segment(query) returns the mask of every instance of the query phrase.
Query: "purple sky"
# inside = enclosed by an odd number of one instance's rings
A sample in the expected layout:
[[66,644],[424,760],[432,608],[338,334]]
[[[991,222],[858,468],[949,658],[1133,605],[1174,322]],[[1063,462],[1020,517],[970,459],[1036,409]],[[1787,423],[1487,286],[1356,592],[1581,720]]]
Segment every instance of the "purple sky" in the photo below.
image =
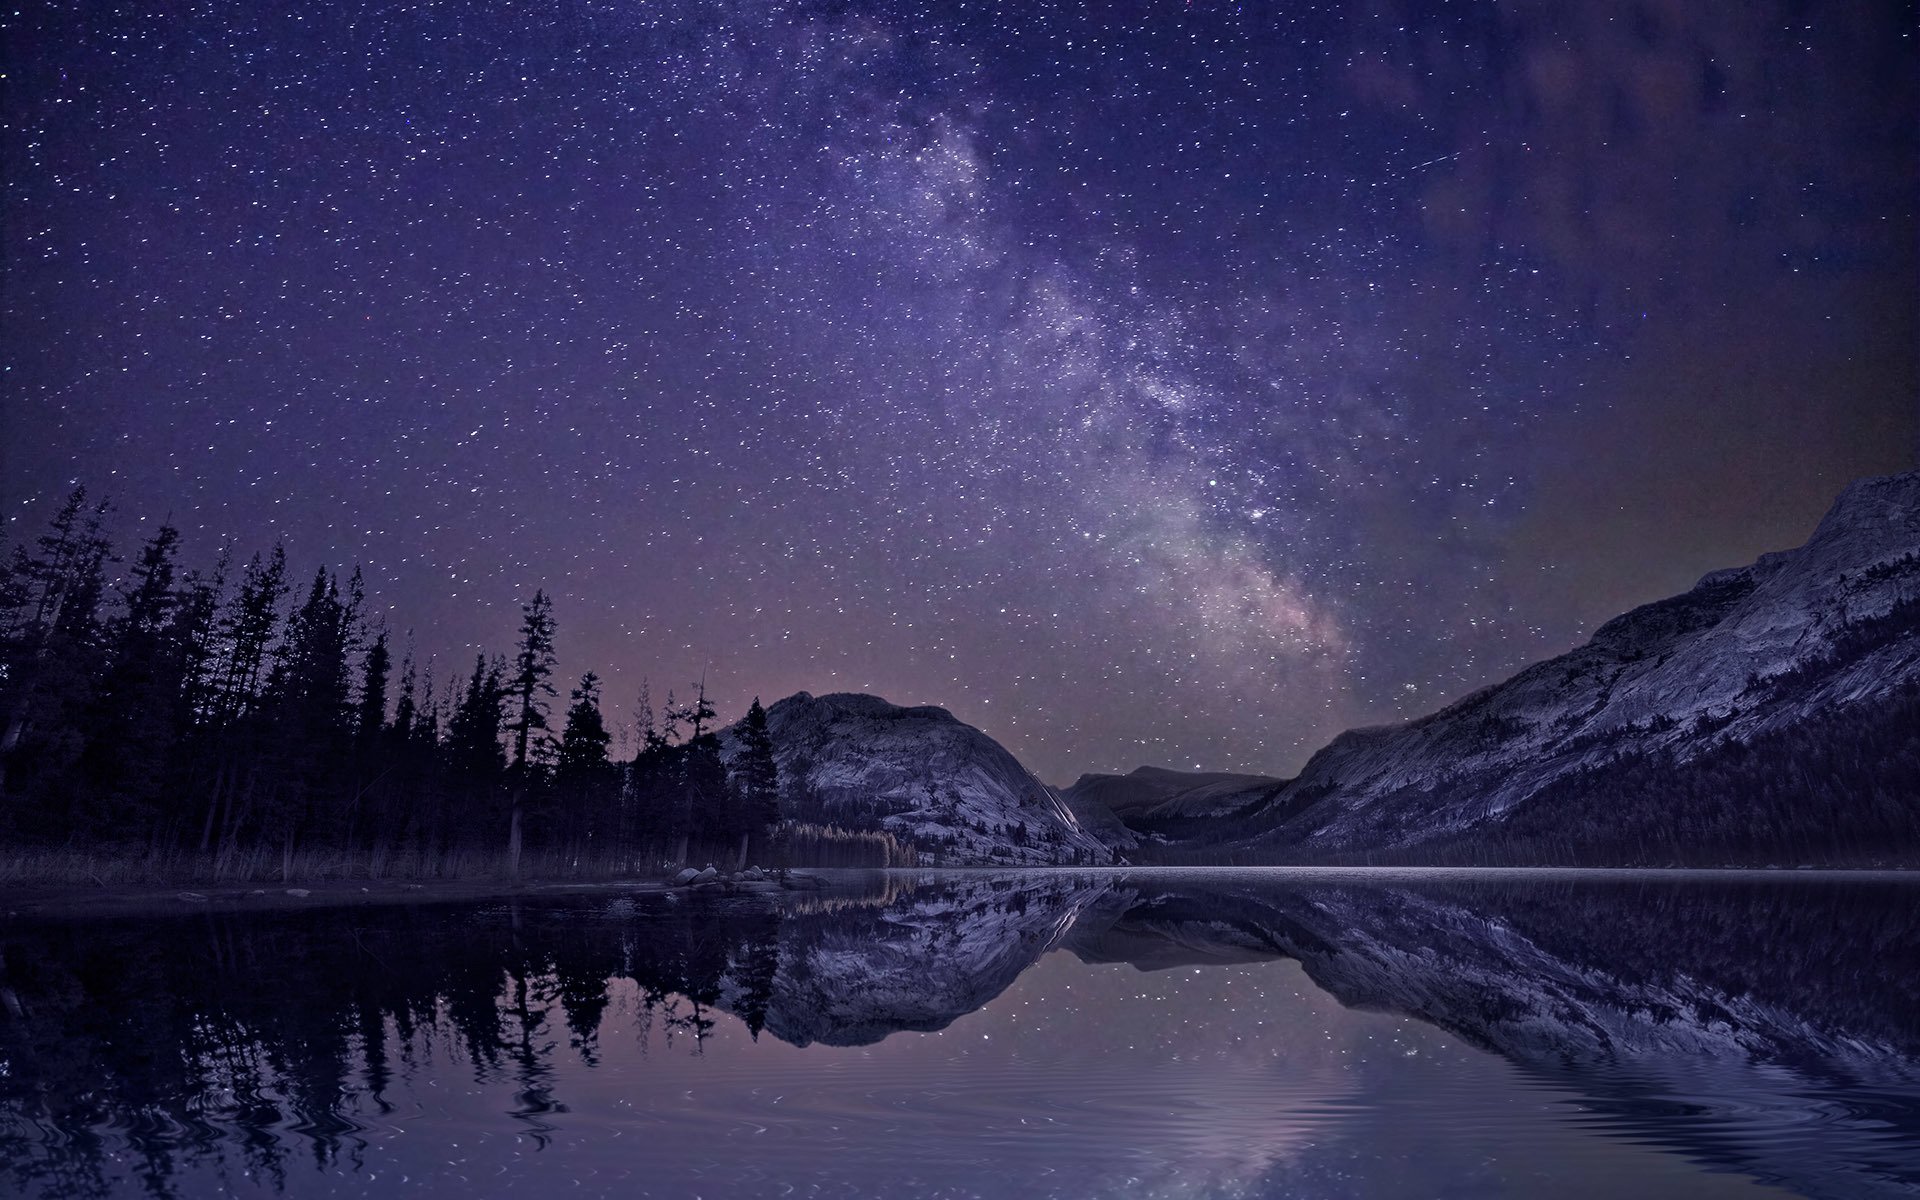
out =
[[600,670],[619,718],[645,675],[657,701],[705,672],[724,716],[795,690],[860,690],[952,708],[1052,780],[1146,764],[1289,771],[1341,727],[1414,715],[1573,643],[1614,612],[1803,537],[1845,481],[1915,461],[1916,45],[1906,5],[1706,4],[1428,5],[1020,4],[663,3],[219,6],[24,5],[6,15],[0,492],[9,540],[29,539],[73,482],[113,495],[127,544],[171,512],[196,560],[285,541],[295,568],[364,566],[385,620],[446,678],[478,648],[506,650],[525,594],[555,592],[564,671]]

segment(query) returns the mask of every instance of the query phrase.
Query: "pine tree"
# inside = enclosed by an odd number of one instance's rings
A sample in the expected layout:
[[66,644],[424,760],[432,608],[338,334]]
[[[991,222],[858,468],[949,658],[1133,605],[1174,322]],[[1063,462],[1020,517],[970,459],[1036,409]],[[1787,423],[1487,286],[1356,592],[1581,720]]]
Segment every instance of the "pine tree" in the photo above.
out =
[[679,747],[679,764],[680,804],[687,815],[685,819],[690,835],[696,837],[710,849],[716,844],[727,845],[736,833],[731,818],[726,774],[717,737],[709,731]]
[[225,597],[227,575],[230,563],[230,550],[223,547],[210,573],[188,572],[174,613],[170,638],[182,656],[183,691],[181,705],[189,725],[197,730],[211,720],[218,681],[216,677],[218,619]]
[[601,774],[608,765],[608,747],[611,741],[600,707],[600,686],[597,674],[589,670],[570,694],[570,704],[558,752],[557,773],[562,779],[577,779]]
[[741,726],[738,748],[732,762],[733,822],[740,839],[739,864],[744,867],[752,838],[763,835],[779,820],[779,778],[765,712],[759,699],[755,697]]
[[477,654],[464,692],[453,706],[448,723],[447,753],[456,771],[477,789],[493,787],[506,768],[501,746],[501,702],[503,697],[502,668],[498,661],[490,664],[484,654]]
[[359,639],[361,588],[357,571],[343,593],[337,578],[320,568],[315,575],[303,602],[287,619],[268,684],[264,710],[271,727],[262,750],[268,785],[258,797],[263,830],[280,843],[284,876],[290,874],[295,842],[311,833],[336,834],[351,821],[356,792],[346,771],[354,730],[351,659]]
[[415,659],[409,634],[409,645],[402,662],[398,691],[391,728],[395,740],[405,743],[414,736],[417,710],[417,680]]
[[549,729],[545,700],[556,693],[549,679],[555,663],[554,638],[556,626],[549,599],[542,588],[523,607],[521,638],[510,689],[517,712],[513,724],[513,755],[510,766],[514,776],[509,821],[508,856],[511,876],[518,878],[523,844],[523,823],[529,788],[529,754],[533,736]]
[[86,489],[76,487],[36,544],[37,555],[16,554],[10,587],[22,600],[0,660],[0,713],[4,713],[4,727],[0,727],[0,792],[20,792],[16,769],[23,754],[38,760],[33,767],[42,784],[56,784],[79,758],[86,737],[80,725],[105,657],[104,630],[98,609],[105,589],[104,567],[113,555],[102,528],[108,504],[88,505]]
[[563,824],[570,830],[576,849],[583,843],[602,841],[609,830],[607,806],[613,795],[614,774],[607,751],[611,740],[600,707],[600,686],[598,676],[589,670],[570,694],[570,703],[557,757],[555,786],[563,805]]
[[256,553],[244,570],[239,589],[219,620],[219,637],[225,648],[219,670],[214,719],[216,726],[228,726],[251,712],[258,702],[278,624],[278,605],[289,589],[284,546],[277,544],[265,562]]
[[358,737],[363,744],[373,744],[386,727],[386,708],[388,680],[391,668],[388,632],[381,628],[363,657],[361,686],[356,723]]
[[515,711],[510,728],[513,736],[512,769],[523,772],[528,768],[530,749],[536,749],[534,738],[550,728],[546,700],[556,694],[550,679],[555,663],[554,638],[556,627],[550,600],[542,589],[537,591],[524,606],[520,642],[509,687]]
[[176,557],[180,539],[179,531],[169,523],[161,526],[152,539],[143,547],[138,561],[131,571],[132,586],[122,594],[125,611],[120,630],[123,644],[130,639],[157,639],[169,624],[171,614],[180,598],[175,589]]
[[636,706],[640,749],[628,770],[626,799],[635,836],[643,836],[656,848],[677,844],[678,849],[669,853],[675,861],[684,861],[687,817],[679,776],[680,755],[676,746],[678,713],[671,690],[661,714],[662,724],[656,727],[648,683],[643,681]]
[[678,756],[676,815],[688,838],[697,838],[709,847],[730,844],[737,832],[732,813],[727,777],[717,738],[710,727],[716,715],[706,693],[704,677],[695,683],[695,701],[676,710],[678,719],[687,723],[690,733]]
[[684,715],[690,724],[691,731],[690,740],[698,740],[715,719],[716,713],[709,701],[705,688],[704,675],[696,685],[696,702],[687,708]]
[[636,702],[635,729],[638,744],[636,758],[664,745],[666,741],[656,725],[648,681],[643,678]]
[[388,632],[382,627],[362,654],[359,687],[354,709],[351,790],[345,806],[345,828],[338,834],[341,846],[352,849],[364,831],[371,830],[376,841],[383,837],[386,793],[382,785],[398,766],[396,745],[387,722],[387,699],[391,662]]
[[187,655],[176,616],[184,598],[175,585],[179,530],[164,524],[143,548],[121,597],[124,614],[111,624],[109,661],[91,718],[86,752],[87,804],[91,812],[85,823],[96,828],[151,828],[176,747],[186,730]]
[[670,687],[661,715],[661,745],[672,746],[679,742],[679,725],[688,712],[677,704],[673,690]]

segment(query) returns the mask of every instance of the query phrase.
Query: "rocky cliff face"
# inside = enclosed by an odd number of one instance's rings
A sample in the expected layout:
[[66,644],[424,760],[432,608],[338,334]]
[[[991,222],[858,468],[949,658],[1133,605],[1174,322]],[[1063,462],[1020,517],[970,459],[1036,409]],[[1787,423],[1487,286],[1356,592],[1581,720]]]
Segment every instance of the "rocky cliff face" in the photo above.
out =
[[1063,791],[1046,788],[1001,747],[938,707],[902,708],[865,695],[792,696],[768,710],[788,818],[891,833],[936,861],[960,864],[1102,864],[1163,853],[1241,855],[1264,861],[1334,861],[1381,854],[1404,861],[1728,864],[1902,862],[1920,857],[1920,472],[1851,485],[1804,546],[1705,577],[1687,593],[1640,607],[1603,625],[1587,644],[1408,724],[1348,731],[1312,758],[1297,779],[1142,768],[1125,776],[1087,775]]
[[[959,864],[1106,864],[1113,853],[1081,826],[1071,809],[990,737],[935,706],[901,707],[865,694],[813,695],[803,692],[777,702],[766,711],[781,781],[783,814],[790,819],[889,832],[937,861]],[[722,744],[731,747],[731,730]]]
[[1706,576],[1689,592],[1636,609],[1602,626],[1587,644],[1409,724],[1349,731],[1320,752],[1265,806],[1213,831],[1214,839],[1323,853],[1417,846],[1495,830],[1538,797],[1594,791],[1610,772],[1661,770],[1677,775],[1729,747],[1765,745],[1813,723],[1857,716],[1865,728],[1911,705],[1920,683],[1920,473],[1859,481],[1847,489],[1804,547]]

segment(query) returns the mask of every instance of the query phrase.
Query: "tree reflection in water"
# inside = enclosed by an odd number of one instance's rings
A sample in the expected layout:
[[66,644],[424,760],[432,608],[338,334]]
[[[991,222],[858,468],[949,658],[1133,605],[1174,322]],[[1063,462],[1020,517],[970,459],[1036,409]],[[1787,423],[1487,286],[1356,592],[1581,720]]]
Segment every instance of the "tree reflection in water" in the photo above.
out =
[[[20,924],[5,930],[0,1031],[0,1180],[20,1194],[84,1197],[128,1188],[173,1195],[182,1169],[210,1169],[284,1188],[299,1170],[368,1171],[381,1165],[367,1123],[399,1116],[389,1095],[397,1081],[433,1076],[509,1085],[511,1123],[539,1147],[566,1121],[569,1073],[601,1066],[603,1037],[631,1037],[654,1053],[696,1056],[721,1019],[796,1046],[868,1046],[902,1030],[934,1031],[987,1004],[1048,951],[1147,968],[1292,958],[1341,1003],[1404,1013],[1579,1089],[1619,1132],[1817,1193],[1916,1185],[1916,1164],[1887,1147],[1920,1132],[1920,1015],[1910,995],[1920,964],[1912,886],[1869,883],[1300,878],[1263,873],[930,874],[803,900],[601,895],[451,904]],[[1729,1104],[1771,1114],[1813,1089],[1834,1101],[1824,1117],[1833,1155],[1771,1162],[1765,1136],[1722,1138],[1665,1100],[1674,1074],[1708,1062],[1742,1092]]]

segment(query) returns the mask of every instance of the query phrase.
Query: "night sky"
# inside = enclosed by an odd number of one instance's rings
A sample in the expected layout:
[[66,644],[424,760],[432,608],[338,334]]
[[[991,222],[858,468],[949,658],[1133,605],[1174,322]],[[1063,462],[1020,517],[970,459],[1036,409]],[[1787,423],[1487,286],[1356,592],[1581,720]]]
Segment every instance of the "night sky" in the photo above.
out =
[[657,701],[705,672],[724,718],[758,695],[853,689],[952,708],[1052,781],[1143,764],[1289,771],[1342,727],[1415,715],[1576,642],[1607,616],[1804,537],[1845,481],[1913,466],[1916,442],[1916,44],[1908,4],[1695,3],[1147,4],[576,3],[48,5],[30,2],[3,17],[4,507],[9,541],[30,539],[74,482],[112,496],[127,546],[170,513],[200,563],[231,537],[245,554],[283,538],[297,573],[362,564],[393,635],[447,675],[511,643],[520,601],[539,585],[556,594],[563,673],[597,669],[621,718],[645,675]]

